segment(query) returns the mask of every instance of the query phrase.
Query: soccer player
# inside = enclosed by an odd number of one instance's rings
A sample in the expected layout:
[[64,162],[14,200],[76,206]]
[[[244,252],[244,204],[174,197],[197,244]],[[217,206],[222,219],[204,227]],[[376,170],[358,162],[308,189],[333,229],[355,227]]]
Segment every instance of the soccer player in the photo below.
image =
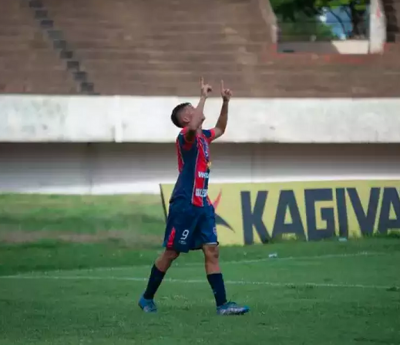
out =
[[138,303],[144,312],[156,312],[157,308],[154,301],[154,297],[167,271],[175,259],[182,253],[186,253],[191,250],[202,249],[205,257],[205,267],[207,278],[215,297],[218,315],[240,315],[248,312],[250,308],[227,301],[224,283],[219,264],[219,251],[217,238],[214,208],[207,194],[211,162],[210,161],[209,144],[214,140],[224,134],[227,125],[228,111],[228,106],[231,96],[231,90],[225,89],[223,81],[221,81],[221,94],[223,101],[221,112],[215,128],[208,130],[203,130],[202,125],[205,118],[203,112],[206,100],[213,89],[201,78],[201,97],[196,109],[189,103],[183,103],[175,107],[172,112],[171,119],[176,126],[182,129],[176,140],[176,147],[178,158],[179,175],[171,197],[164,241],[165,250],[155,262],[152,268],[147,287]]

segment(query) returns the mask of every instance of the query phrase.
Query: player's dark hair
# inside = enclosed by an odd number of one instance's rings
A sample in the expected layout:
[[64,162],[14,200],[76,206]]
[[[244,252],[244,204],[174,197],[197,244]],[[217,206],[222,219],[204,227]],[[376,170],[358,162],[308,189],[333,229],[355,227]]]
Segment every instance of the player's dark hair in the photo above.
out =
[[191,104],[189,102],[185,102],[178,105],[173,109],[171,116],[171,120],[174,124],[176,126],[180,128],[182,128],[183,127],[179,119],[179,113],[187,106]]

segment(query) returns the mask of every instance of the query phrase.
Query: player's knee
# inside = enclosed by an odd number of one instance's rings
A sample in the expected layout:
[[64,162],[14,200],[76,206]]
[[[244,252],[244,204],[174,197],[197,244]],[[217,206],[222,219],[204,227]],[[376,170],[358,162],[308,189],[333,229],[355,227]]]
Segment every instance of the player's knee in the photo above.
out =
[[180,253],[174,250],[168,249],[166,250],[165,250],[162,256],[163,256],[163,259],[169,262],[171,262],[178,258],[180,254]]
[[205,246],[204,246],[203,250],[205,257],[206,262],[215,263],[217,263],[219,259],[219,250],[218,246],[214,245],[207,245]]
[[166,249],[158,258],[155,263],[156,266],[160,271],[165,272],[168,270],[172,263],[179,255],[179,253],[175,251],[170,249]]

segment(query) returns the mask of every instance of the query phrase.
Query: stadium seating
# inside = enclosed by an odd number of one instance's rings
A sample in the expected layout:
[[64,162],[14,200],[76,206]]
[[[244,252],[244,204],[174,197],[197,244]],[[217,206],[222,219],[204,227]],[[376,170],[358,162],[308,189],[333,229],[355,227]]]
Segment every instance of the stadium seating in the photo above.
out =
[[[11,0],[3,0],[7,6],[3,16],[9,18],[8,10],[19,20],[11,25],[2,25],[0,46],[9,50],[1,50],[3,66],[9,58],[14,64],[4,82],[3,92],[72,93],[78,88],[81,92],[129,95],[177,95],[184,96],[197,94],[196,83],[200,74],[215,85],[222,77],[238,97],[383,97],[397,96],[400,76],[400,37],[397,32],[400,4],[397,0],[386,0],[385,9],[390,12],[388,18],[392,41],[384,55],[352,55],[278,54],[272,38],[273,32],[264,0],[120,0],[116,1],[96,0],[49,0],[33,1],[33,11]],[[43,14],[42,31],[51,30],[54,48],[43,38],[33,17]],[[29,55],[29,65],[19,54],[21,46],[25,55]],[[15,49],[9,44],[12,38],[16,40]],[[18,82],[20,73],[24,76],[23,82]]]
[[35,20],[30,10],[25,6],[21,6],[20,1],[10,0],[1,0],[0,23],[0,92],[5,93],[39,93],[70,94],[77,93],[77,88],[70,75],[66,70],[64,63],[59,58],[56,51],[54,50]]

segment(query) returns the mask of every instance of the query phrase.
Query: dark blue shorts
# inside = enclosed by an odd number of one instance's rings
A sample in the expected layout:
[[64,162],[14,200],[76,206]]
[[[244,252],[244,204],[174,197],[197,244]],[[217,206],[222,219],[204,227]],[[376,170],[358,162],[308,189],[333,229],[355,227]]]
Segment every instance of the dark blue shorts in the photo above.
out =
[[204,244],[218,244],[215,219],[215,211],[213,206],[209,205],[202,207],[198,207],[185,200],[176,200],[170,204],[163,246],[170,249],[185,253],[191,250],[201,249]]

